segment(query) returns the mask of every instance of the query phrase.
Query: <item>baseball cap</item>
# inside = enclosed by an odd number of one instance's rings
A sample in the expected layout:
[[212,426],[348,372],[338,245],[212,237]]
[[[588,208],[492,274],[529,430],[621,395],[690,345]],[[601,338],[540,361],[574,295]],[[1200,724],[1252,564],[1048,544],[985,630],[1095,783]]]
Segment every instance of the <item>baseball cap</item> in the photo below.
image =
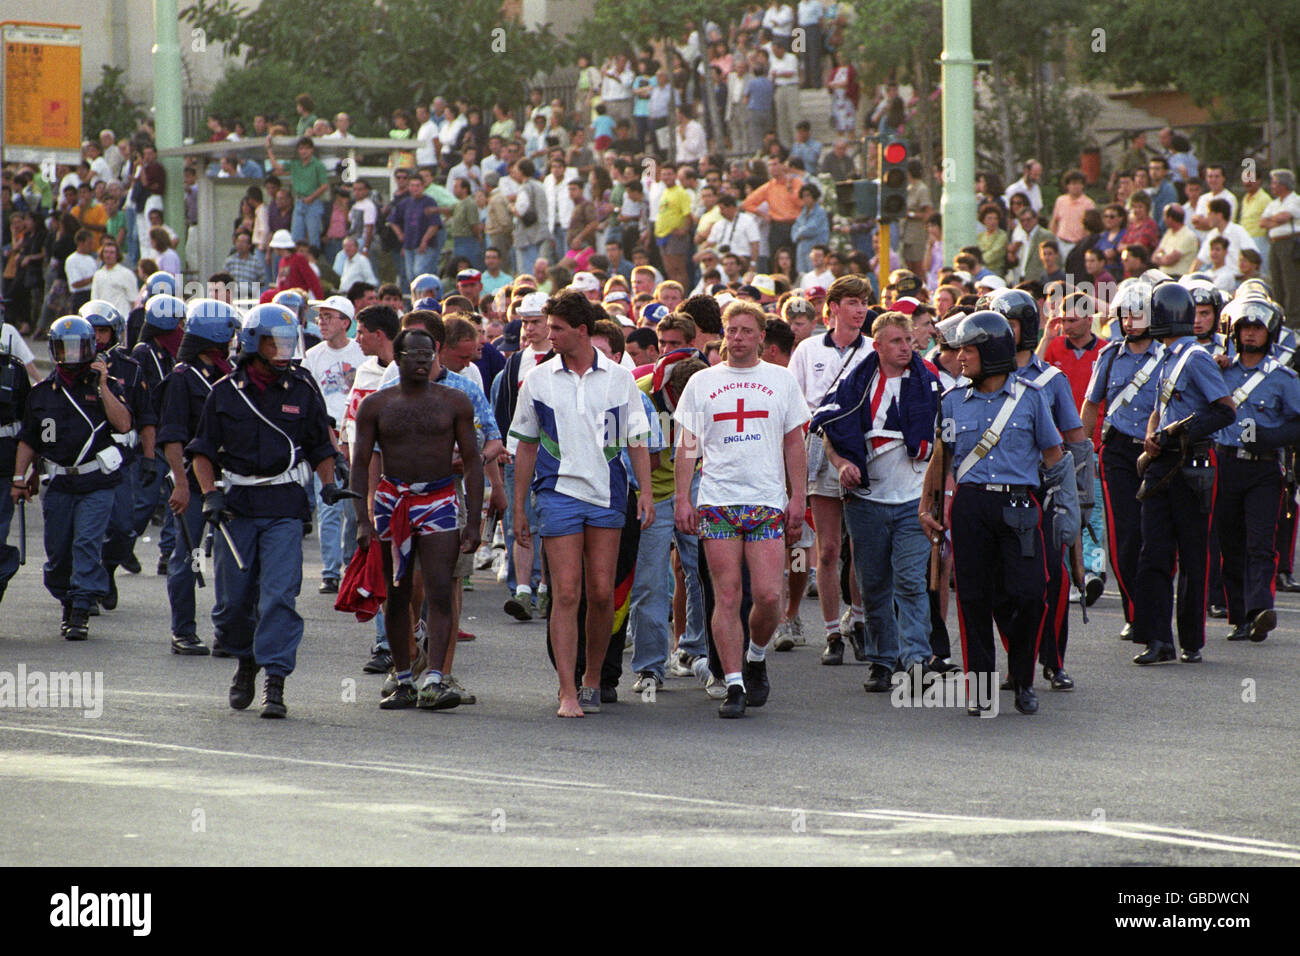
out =
[[601,292],[601,286],[599,281],[590,271],[581,271],[574,274],[571,281],[571,287],[584,293],[593,291],[597,292]]
[[501,347],[503,351],[510,352],[520,351],[520,341],[521,323],[517,318],[507,323],[503,331]]
[[270,243],[270,248],[275,249],[295,249],[295,243],[289,231],[285,229],[280,229],[275,232]]
[[545,293],[533,292],[524,296],[516,310],[519,315],[535,316],[544,314],[548,297]]
[[724,309],[727,305],[736,300],[736,297],[729,292],[722,292],[715,297],[719,308]]
[[893,311],[897,311],[909,316],[912,315],[921,304],[918,300],[912,297],[903,297],[896,300],[891,307]]
[[776,296],[776,291],[775,282],[771,276],[766,274],[759,274],[754,276],[751,286],[764,296]]
[[1001,277],[994,275],[988,275],[974,282],[977,289],[999,290],[1007,288],[1006,282]]
[[820,286],[812,286],[803,290],[803,294],[808,300],[825,299],[827,295],[827,291],[826,287]]
[[646,305],[642,313],[642,317],[647,323],[655,325],[670,313],[668,307],[661,303],[654,302]]
[[620,315],[615,317],[617,322],[624,327],[631,328],[635,328],[636,326],[635,322],[628,315]]
[[736,297],[745,297],[757,302],[761,299],[761,291],[752,284],[741,285],[736,292]]
[[906,296],[921,289],[923,285],[919,277],[910,270],[902,269],[897,269],[889,274],[889,283],[901,296]]
[[630,297],[628,293],[618,289],[614,289],[605,296],[603,301],[607,303],[622,302],[626,303],[631,301]]
[[319,304],[319,308],[324,309],[331,309],[340,313],[350,321],[355,317],[355,310],[351,301],[342,295],[334,295],[329,297]]
[[478,270],[471,268],[461,269],[457,274],[456,279],[457,283],[471,283],[481,281],[481,274]]

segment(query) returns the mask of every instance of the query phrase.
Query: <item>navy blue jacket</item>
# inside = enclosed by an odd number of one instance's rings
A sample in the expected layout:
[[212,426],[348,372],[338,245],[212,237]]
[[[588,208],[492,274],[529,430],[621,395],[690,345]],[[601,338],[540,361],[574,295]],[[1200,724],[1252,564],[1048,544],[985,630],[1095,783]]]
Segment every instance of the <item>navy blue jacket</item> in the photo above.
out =
[[[879,366],[879,354],[872,351],[837,387],[813,416],[810,428],[828,439],[836,453],[859,468],[864,488],[867,484],[867,434],[873,425],[868,388]],[[927,366],[919,354],[914,351],[909,363],[909,375],[902,380],[897,408],[891,406],[886,417],[886,428],[901,433],[908,455],[916,460],[928,457],[933,443],[941,389],[938,377]]]
[[[170,443],[188,444],[197,432],[202,410],[213,385],[223,376],[215,366],[208,366],[200,359],[191,364],[177,363],[163,381],[160,388],[160,409],[156,440],[159,457],[165,457],[164,445]],[[191,471],[188,483],[193,494],[201,490]],[[190,458],[186,455],[187,465]]]

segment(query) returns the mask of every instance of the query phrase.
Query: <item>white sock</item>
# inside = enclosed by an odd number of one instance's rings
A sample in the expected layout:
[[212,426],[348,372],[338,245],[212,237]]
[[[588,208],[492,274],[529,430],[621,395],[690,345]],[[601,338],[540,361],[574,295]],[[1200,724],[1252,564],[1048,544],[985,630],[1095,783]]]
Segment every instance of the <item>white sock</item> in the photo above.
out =
[[537,591],[538,595],[540,595],[548,592],[549,589],[546,583],[543,582],[538,584]]
[[725,683],[728,688],[732,686],[739,686],[743,691],[744,685],[742,674],[739,672],[725,674]]
[[834,634],[839,634],[840,630],[840,623],[838,618],[825,620],[824,622],[825,630],[828,637]]
[[766,646],[759,646],[751,640],[746,655],[746,660],[750,662],[761,662],[765,660],[766,654]]
[[526,585],[518,585],[515,593],[516,597],[531,597],[532,591],[530,586]]
[[864,623],[865,619],[864,610],[861,606],[853,605],[850,610],[850,619],[851,623]]
[[443,677],[441,672],[437,670],[431,669],[426,672],[422,683],[422,687],[428,687],[435,684],[439,684],[443,682]]

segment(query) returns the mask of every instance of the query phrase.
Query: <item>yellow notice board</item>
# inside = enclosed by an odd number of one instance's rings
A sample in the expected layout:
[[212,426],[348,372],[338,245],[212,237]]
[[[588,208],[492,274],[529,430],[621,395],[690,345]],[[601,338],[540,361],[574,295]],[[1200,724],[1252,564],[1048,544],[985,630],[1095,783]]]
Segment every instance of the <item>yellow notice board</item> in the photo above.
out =
[[39,162],[49,160],[74,163],[79,160],[81,140],[81,28],[73,26],[5,21],[0,24],[0,58],[3,62],[2,143],[4,161]]

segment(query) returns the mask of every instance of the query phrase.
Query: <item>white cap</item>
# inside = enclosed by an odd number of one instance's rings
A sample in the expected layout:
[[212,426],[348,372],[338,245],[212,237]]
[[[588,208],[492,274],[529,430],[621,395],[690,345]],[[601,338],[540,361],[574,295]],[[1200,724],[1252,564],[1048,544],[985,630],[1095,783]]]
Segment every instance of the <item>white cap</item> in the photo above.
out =
[[280,229],[275,232],[270,243],[270,248],[275,249],[295,249],[295,243],[289,231],[284,229]]
[[627,314],[614,316],[615,319],[621,326],[629,328],[636,328],[636,323]]
[[535,316],[544,314],[546,304],[549,298],[545,293],[534,292],[524,296],[516,310],[519,315]]
[[340,295],[333,295],[318,304],[320,309],[331,309],[340,313],[350,321],[354,319],[355,315],[354,307],[351,301],[344,296]]
[[571,281],[571,287],[582,292],[601,291],[601,284],[594,274],[588,271],[581,271],[574,274]]
[[977,289],[984,288],[991,290],[999,290],[1007,288],[1006,282],[1000,276],[993,275],[982,277],[974,283]]
[[723,292],[714,297],[720,309],[724,308],[733,301],[736,301],[736,297],[729,292]]

